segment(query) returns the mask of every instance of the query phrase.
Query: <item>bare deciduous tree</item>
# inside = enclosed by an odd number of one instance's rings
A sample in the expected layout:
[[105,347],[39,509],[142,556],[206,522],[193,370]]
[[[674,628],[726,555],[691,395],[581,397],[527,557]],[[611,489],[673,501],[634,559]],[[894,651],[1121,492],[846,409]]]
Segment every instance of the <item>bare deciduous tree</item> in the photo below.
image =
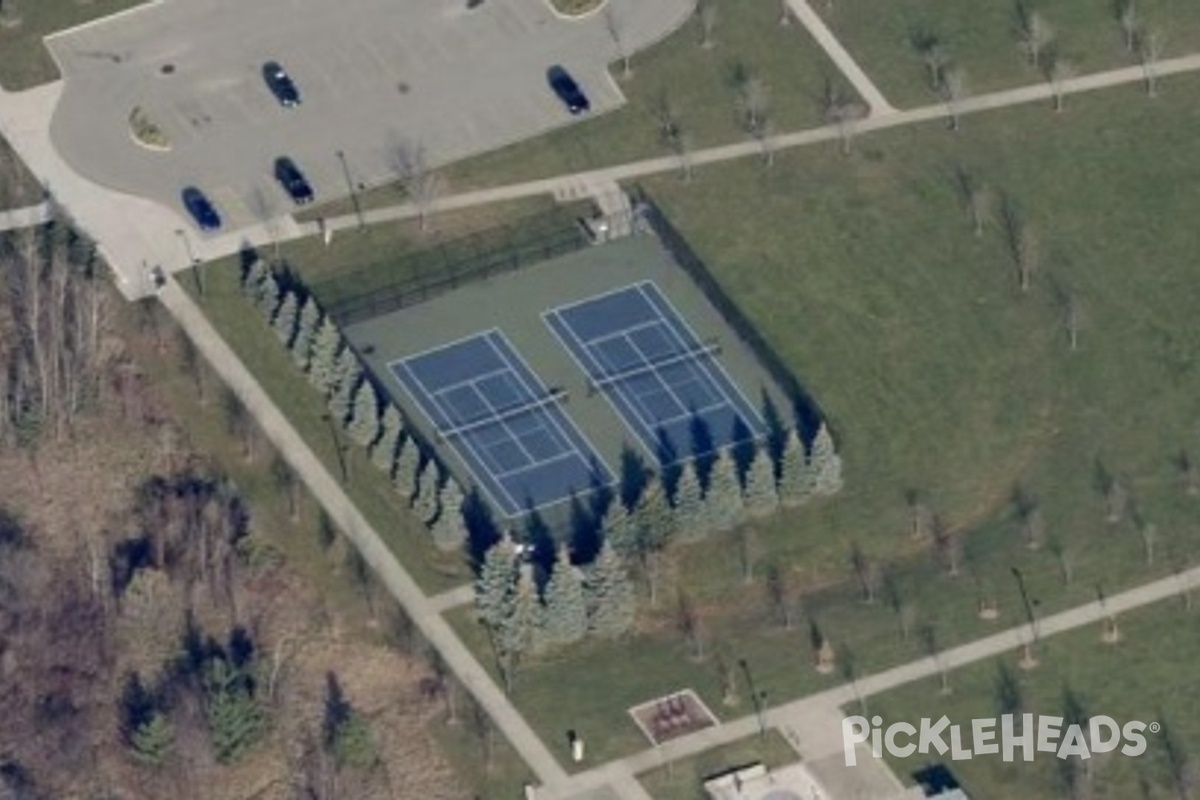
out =
[[952,66],[944,70],[941,87],[941,94],[945,102],[950,120],[950,129],[957,131],[960,127],[960,116],[961,103],[967,93],[967,83],[965,70],[957,66]]
[[990,194],[986,185],[970,172],[960,166],[955,168],[954,178],[960,201],[970,220],[976,236],[982,236],[988,216],[988,209]]
[[1023,292],[1028,292],[1031,286],[1032,277],[1038,266],[1038,256],[1037,239],[1030,227],[1021,216],[1013,200],[1006,196],[1002,203],[1001,213],[1004,231],[1010,254],[1017,271],[1019,289]]
[[1029,9],[1025,4],[1018,3],[1016,10],[1017,37],[1030,65],[1035,68],[1039,68],[1042,54],[1045,49],[1054,40],[1054,34],[1050,25],[1038,11]]
[[1144,72],[1147,93],[1149,97],[1154,98],[1158,97],[1158,64],[1163,52],[1165,41],[1164,35],[1159,30],[1148,30],[1138,35],[1137,40],[1138,56]]
[[697,13],[701,29],[701,35],[700,46],[705,49],[711,49],[715,44],[713,34],[718,18],[718,9],[715,0],[700,0]]
[[1139,15],[1136,0],[1119,0],[1116,9],[1118,22],[1121,27],[1127,52],[1134,53],[1140,24]]
[[868,604],[873,604],[876,598],[880,580],[878,564],[866,554],[856,542],[851,545],[850,562],[862,593],[863,601]]
[[831,81],[826,81],[822,101],[823,113],[826,120],[836,126],[841,146],[842,155],[850,155],[852,148],[852,141],[857,132],[857,124],[866,114],[865,106]]
[[1075,74],[1074,64],[1054,48],[1048,52],[1044,62],[1044,71],[1046,79],[1050,85],[1053,96],[1053,106],[1056,113],[1062,112],[1064,108],[1064,83]]
[[444,188],[442,176],[431,168],[424,148],[420,143],[400,142],[392,148],[392,167],[401,186],[417,210],[420,230],[424,232],[428,230],[428,218]]
[[941,92],[943,81],[943,71],[947,63],[947,58],[939,38],[931,32],[926,30],[917,30],[910,37],[910,43],[926,67],[927,78],[930,91],[937,93]]

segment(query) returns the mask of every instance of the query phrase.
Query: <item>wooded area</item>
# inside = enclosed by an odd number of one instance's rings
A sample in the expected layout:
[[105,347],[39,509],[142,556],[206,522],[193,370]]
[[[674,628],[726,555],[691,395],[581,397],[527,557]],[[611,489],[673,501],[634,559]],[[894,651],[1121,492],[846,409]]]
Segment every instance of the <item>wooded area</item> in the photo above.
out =
[[[357,589],[329,595],[313,585],[294,543],[302,540],[319,553],[312,536],[294,536],[321,517],[277,456],[272,460],[249,418],[240,429],[229,422],[230,411],[194,387],[210,385],[212,378],[154,304],[127,308],[115,297],[91,245],[62,224],[0,238],[0,494],[0,719],[0,798],[7,800],[72,797],[279,798],[457,798],[467,794],[435,748],[426,724],[444,713],[448,678],[430,666],[400,609],[373,597],[374,624],[365,626]],[[343,570],[345,546],[331,529],[325,573]],[[201,452],[197,444],[215,432],[222,439],[214,452]],[[370,578],[351,573],[337,580],[359,582]],[[269,479],[241,484],[259,471]]]

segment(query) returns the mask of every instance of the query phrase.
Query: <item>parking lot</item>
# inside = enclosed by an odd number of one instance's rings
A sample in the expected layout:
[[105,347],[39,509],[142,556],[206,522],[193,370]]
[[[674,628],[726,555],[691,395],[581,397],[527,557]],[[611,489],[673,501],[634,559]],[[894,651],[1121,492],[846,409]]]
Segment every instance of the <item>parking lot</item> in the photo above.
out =
[[[65,90],[51,127],[55,145],[74,168],[99,183],[180,209],[179,192],[184,185],[197,185],[215,202],[228,228],[272,218],[293,208],[270,174],[278,156],[292,156],[314,186],[319,201],[347,195],[355,187],[393,180],[404,153],[420,152],[432,166],[488,150],[576,121],[547,87],[546,70],[553,65],[565,65],[590,98],[594,115],[621,105],[624,98],[605,68],[625,50],[634,51],[660,38],[685,19],[694,0],[610,0],[619,45],[602,14],[580,21],[559,20],[542,0],[488,0],[471,10],[463,0],[274,0],[167,0],[160,4],[50,38],[48,43],[64,74]],[[303,100],[297,108],[283,108],[268,90],[261,73],[264,62],[278,60],[294,78]],[[129,116],[136,107],[164,132],[171,148],[159,152],[137,144],[132,137]]]

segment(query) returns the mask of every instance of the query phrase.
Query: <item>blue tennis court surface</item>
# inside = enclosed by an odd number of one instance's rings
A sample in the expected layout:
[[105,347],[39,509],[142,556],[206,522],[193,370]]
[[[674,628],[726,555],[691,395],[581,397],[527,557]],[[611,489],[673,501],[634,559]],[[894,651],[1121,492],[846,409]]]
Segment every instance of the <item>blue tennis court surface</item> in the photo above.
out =
[[647,281],[544,312],[543,319],[585,371],[594,390],[603,391],[629,427],[663,466],[766,434],[763,421],[716,360],[716,348],[701,342],[654,283]]
[[389,364],[389,369],[432,422],[440,440],[449,442],[470,470],[476,482],[507,516],[515,516],[612,482],[612,474],[559,406],[564,396],[551,393],[523,361],[502,333],[492,330]]

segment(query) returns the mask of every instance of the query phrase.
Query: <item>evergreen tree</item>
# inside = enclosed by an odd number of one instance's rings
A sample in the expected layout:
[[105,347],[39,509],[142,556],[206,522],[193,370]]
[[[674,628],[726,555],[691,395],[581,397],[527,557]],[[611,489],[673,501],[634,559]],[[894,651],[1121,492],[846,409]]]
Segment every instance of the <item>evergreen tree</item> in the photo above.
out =
[[163,712],[156,710],[133,731],[130,742],[135,759],[145,765],[155,767],[159,766],[170,752],[174,744],[175,728]]
[[342,336],[331,316],[326,315],[320,323],[313,341],[308,373],[311,382],[323,395],[328,396],[337,388],[337,366],[343,347]]
[[416,441],[411,435],[401,441],[393,475],[393,486],[406,503],[411,506],[416,489],[416,484],[421,462],[421,456],[420,449]]
[[649,479],[636,506],[630,514],[634,540],[633,547],[635,557],[647,552],[661,550],[674,532],[675,517],[667,497],[666,491],[658,477],[654,476]]
[[265,319],[269,322],[273,321],[275,313],[279,306],[282,292],[278,281],[273,273],[268,271],[258,288],[258,290],[253,299],[256,306]]
[[706,515],[714,530],[728,530],[743,520],[745,512],[736,464],[728,448],[721,450],[714,464],[705,498]]
[[774,467],[768,451],[764,443],[756,452],[745,477],[744,502],[747,511],[754,516],[761,516],[771,513],[778,507],[779,501],[775,478]]
[[681,538],[687,540],[694,540],[704,537],[710,530],[700,482],[694,463],[689,461],[683,466],[675,489],[674,508],[674,525]]
[[586,634],[588,624],[582,577],[578,569],[571,562],[566,546],[560,548],[544,592],[545,610],[541,632],[541,639],[548,646],[562,646],[576,642]]
[[228,664],[223,658],[217,657],[210,660],[205,678],[206,709],[212,749],[217,762],[225,764],[236,762],[246,755],[266,734],[267,720],[263,709],[252,693],[249,682],[241,671]]
[[342,348],[337,358],[334,375],[335,386],[339,388],[349,386],[351,390],[356,389],[358,384],[363,378],[363,371],[357,355],[350,347],[346,346]]
[[600,525],[604,541],[608,542],[620,553],[629,556],[634,552],[634,529],[631,518],[620,496],[613,496],[601,520]]
[[264,260],[256,258],[246,268],[242,276],[241,288],[244,296],[255,303],[262,290],[263,282],[269,273],[269,268]]
[[841,473],[841,459],[836,451],[834,443],[826,425],[822,423],[813,442],[810,463],[814,492],[819,495],[831,495],[837,493],[843,485]]
[[378,439],[371,448],[370,455],[372,462],[390,477],[398,455],[398,450],[403,432],[403,422],[400,412],[393,403],[387,403],[380,421],[381,432]]
[[353,439],[364,447],[369,447],[379,437],[380,431],[379,398],[373,383],[369,380],[362,380],[354,394],[351,416],[349,423],[349,431]]
[[462,511],[465,497],[460,484],[452,477],[448,477],[442,487],[438,502],[440,510],[431,530],[436,545],[442,550],[451,551],[460,549],[466,541],[468,533]]
[[781,502],[787,506],[797,506],[806,501],[812,494],[811,472],[808,467],[807,459],[803,442],[797,430],[793,428],[787,434],[781,459],[779,490]]
[[490,631],[494,633],[511,618],[514,612],[519,566],[513,543],[506,535],[486,551],[475,584],[475,606],[478,619]]
[[298,295],[292,291],[288,291],[284,295],[272,321],[272,325],[278,337],[285,347],[290,347],[296,334],[299,311]]
[[498,629],[497,644],[506,664],[506,681],[511,689],[512,674],[523,655],[538,650],[543,645],[538,636],[544,628],[544,610],[533,575],[532,564],[520,564],[519,569],[512,616]]
[[299,314],[295,332],[290,348],[294,363],[303,371],[308,370],[312,355],[314,339],[321,322],[321,312],[313,298],[309,297],[302,304]]
[[661,553],[675,531],[675,518],[664,487],[656,475],[648,481],[637,505],[630,514],[631,540],[632,551],[624,553],[625,558],[635,560],[647,585],[651,606],[657,605]]
[[431,523],[437,515],[439,486],[441,481],[440,468],[435,459],[431,458],[426,461],[417,476],[415,494],[412,507],[421,521],[427,525]]
[[623,559],[609,543],[605,541],[596,559],[586,574],[583,585],[589,632],[601,637],[616,637],[630,630],[634,622],[636,607],[636,599],[633,585],[630,579]]
[[354,409],[354,402],[357,385],[349,382],[344,382],[339,384],[329,399],[328,404],[332,418],[341,427],[347,427],[351,421],[352,414]]

